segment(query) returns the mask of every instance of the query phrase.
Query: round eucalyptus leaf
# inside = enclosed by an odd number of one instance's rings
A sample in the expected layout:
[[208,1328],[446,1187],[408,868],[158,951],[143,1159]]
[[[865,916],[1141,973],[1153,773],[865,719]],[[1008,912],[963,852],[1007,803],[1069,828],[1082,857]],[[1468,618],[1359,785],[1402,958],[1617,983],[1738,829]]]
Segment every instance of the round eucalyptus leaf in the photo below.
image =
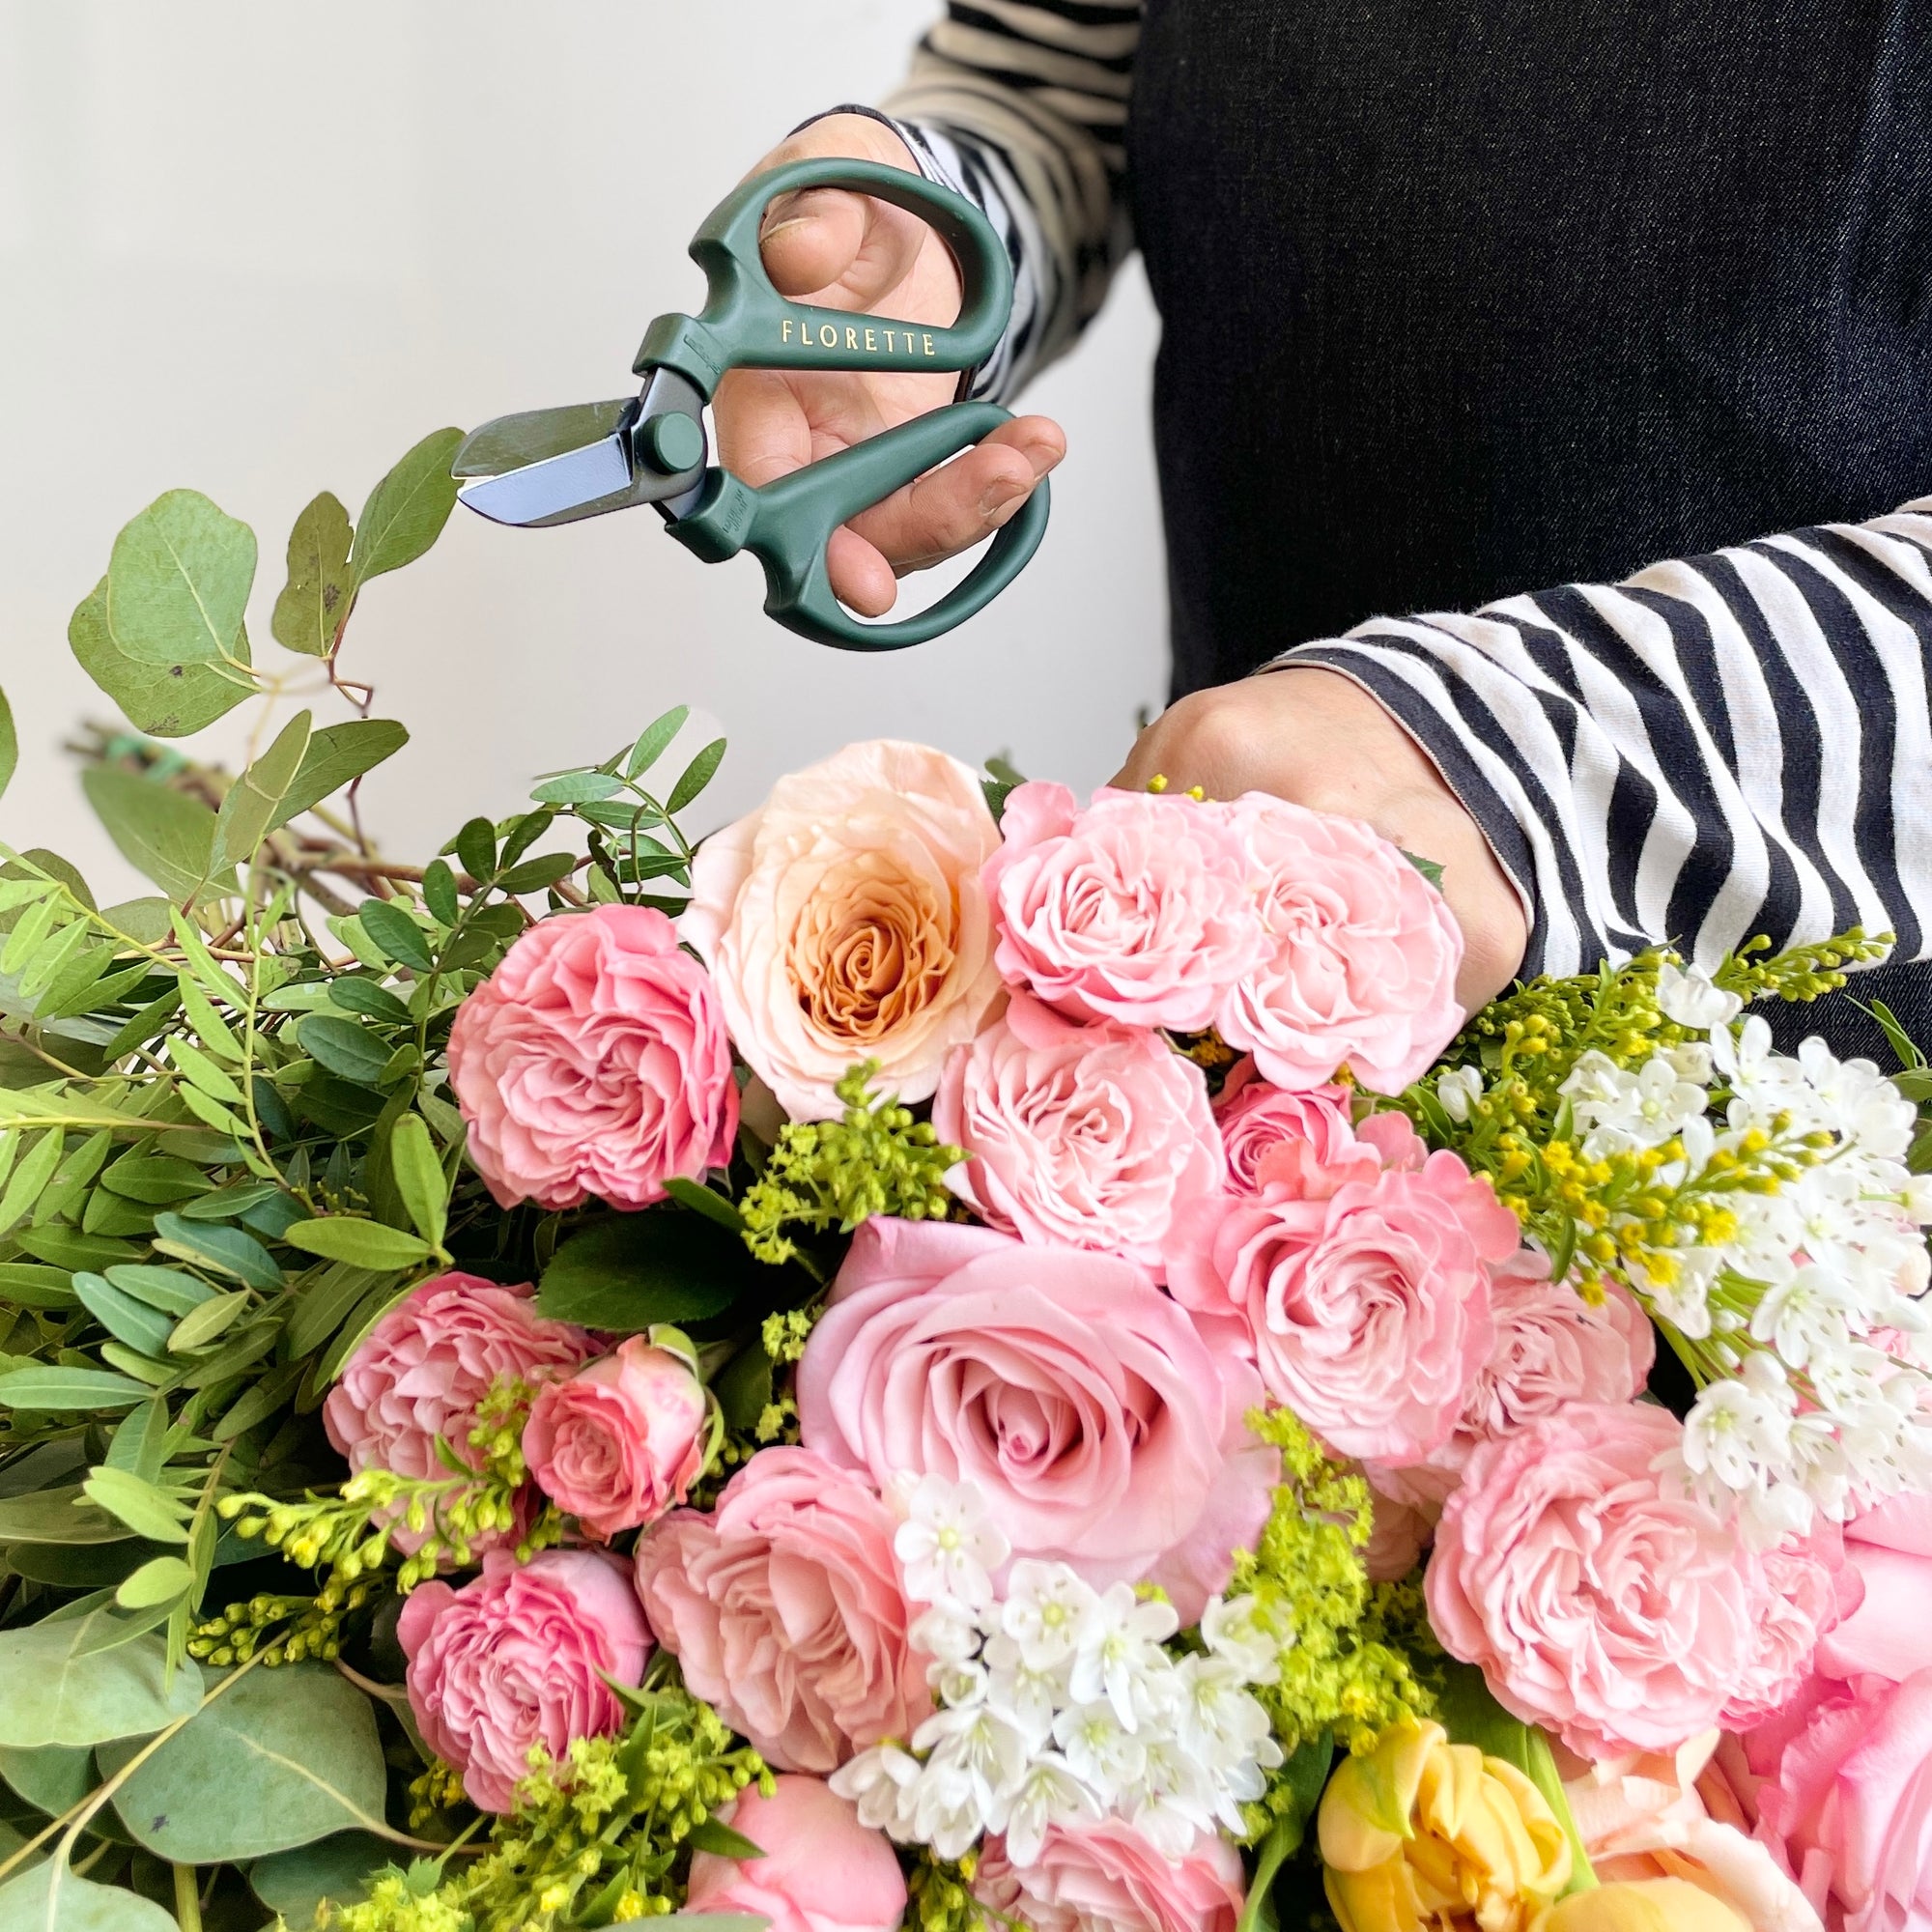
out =
[[264,1905],[280,1915],[289,1927],[312,1925],[318,1906],[327,1898],[341,1906],[361,1900],[368,1879],[396,1861],[396,1848],[365,1832],[348,1832],[256,1861],[248,1870],[249,1883]]
[[179,1932],[174,1918],[158,1905],[128,1889],[96,1884],[75,1876],[63,1861],[51,1860],[20,1872],[0,1888],[0,1926],[11,1932]]
[[103,1610],[0,1633],[0,1745],[25,1749],[46,1745],[87,1746],[111,1740],[146,1737],[195,1710],[203,1693],[199,1666],[185,1662],[168,1678],[163,1641],[157,1636],[144,1636],[88,1653],[84,1645],[103,1636]]

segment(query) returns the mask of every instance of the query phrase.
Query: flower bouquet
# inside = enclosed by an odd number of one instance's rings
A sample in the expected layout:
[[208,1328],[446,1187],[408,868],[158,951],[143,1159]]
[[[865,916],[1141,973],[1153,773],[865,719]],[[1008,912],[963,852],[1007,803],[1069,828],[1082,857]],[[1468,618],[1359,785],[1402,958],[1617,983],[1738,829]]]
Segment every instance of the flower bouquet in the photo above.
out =
[[[1693,966],[1660,952],[1459,1010],[1460,939],[1423,858],[1271,797],[1069,791],[899,742],[850,745],[699,841],[694,818],[724,745],[691,750],[682,709],[412,867],[363,835],[355,781],[406,739],[342,665],[359,595],[433,543],[449,507],[449,431],[417,445],[351,519],[324,495],[298,521],[270,626],[290,664],[265,670],[248,646],[253,533],[191,492],[172,492],[128,524],[70,640],[130,722],[86,746],[89,799],[158,895],[104,907],[54,853],[0,851],[0,1926],[76,1932],[328,1925],[354,1932],[544,1932],[675,1914],[695,1932],[1124,1932],[1893,1928],[1932,1918],[1932,1640],[1916,1597],[1932,1579],[1925,1063],[1901,1035],[1902,1071],[1776,1051],[1750,1001],[1814,998],[1885,949],[1863,935]],[[298,711],[232,775],[161,746],[252,698],[270,723],[304,676],[354,715],[321,728]]]

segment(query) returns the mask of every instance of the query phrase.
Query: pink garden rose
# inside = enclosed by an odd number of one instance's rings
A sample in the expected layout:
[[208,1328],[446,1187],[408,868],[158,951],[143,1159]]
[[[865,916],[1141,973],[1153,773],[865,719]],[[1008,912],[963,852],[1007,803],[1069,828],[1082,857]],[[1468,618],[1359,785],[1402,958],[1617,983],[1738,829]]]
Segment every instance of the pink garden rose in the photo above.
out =
[[447,1048],[450,1081],[469,1126],[469,1154],[500,1207],[531,1199],[548,1208],[573,1208],[591,1195],[621,1208],[641,1208],[664,1198],[667,1178],[697,1178],[729,1160],[737,1130],[737,1095],[722,1009],[703,968],[680,948],[672,923],[655,909],[604,904],[584,913],[546,918],[519,937],[494,974],[463,1002]]
[[1323,1085],[1345,1065],[1372,1091],[1396,1094],[1421,1075],[1459,1030],[1464,1015],[1454,995],[1463,951],[1462,933],[1439,892],[1397,847],[1360,820],[1319,812],[1254,791],[1217,809],[1243,850],[1268,938],[1262,958],[1229,988],[1214,1022],[1228,1044],[1252,1051],[1261,1073],[1278,1087],[1300,1089]]
[[1030,1246],[987,1228],[875,1217],[861,1226],[799,1366],[797,1385],[803,1442],[833,1463],[863,1471],[877,1488],[903,1474],[977,1484],[1016,1555],[1063,1559],[1095,1586],[1151,1577],[1168,1589],[1185,1625],[1227,1580],[1234,1548],[1260,1531],[1276,1469],[1271,1452],[1258,1452],[1240,1420],[1262,1392],[1252,1371],[1231,1354],[1211,1352],[1185,1313],[1130,1262],[1080,1249]]
[[[1516,1250],[1520,1235],[1515,1218],[1454,1153],[1427,1154],[1398,1117],[1378,1117],[1335,1167],[1318,1165],[1306,1144],[1283,1143],[1260,1163],[1261,1192],[1250,1198],[1197,1200],[1178,1216],[1169,1246],[1169,1285],[1177,1299],[1232,1339],[1257,1366],[1265,1388],[1342,1454],[1394,1464],[1421,1460],[1447,1439],[1492,1347],[1491,1270]],[[1400,1164],[1377,1169],[1378,1141],[1397,1147]]]
[[1516,1716],[1556,1731],[1573,1750],[1592,1758],[1627,1750],[1670,1751],[1715,1723],[1754,1652],[1755,1564],[1732,1530],[1693,1500],[1666,1492],[1655,1464],[1677,1447],[1683,1425],[1660,1406],[1577,1402],[1476,1448],[1443,1512],[1425,1580],[1431,1625],[1450,1654],[1480,1666],[1494,1697]]
[[521,1442],[531,1474],[542,1492],[599,1541],[653,1520],[682,1499],[704,1463],[707,1407],[705,1393],[687,1359],[636,1334],[567,1380],[546,1383],[532,1404]]
[[[1719,1718],[1726,1731],[1741,1731],[1786,1707],[1810,1677],[1821,1649],[1859,1605],[1866,1591],[1861,1569],[1850,1559],[1841,1528],[1821,1519],[1806,1537],[1792,1537],[1758,1555],[1752,1620],[1756,1637],[1750,1657]],[[1922,1599],[1915,1608],[1923,1622]]]
[[[382,1317],[352,1354],[322,1407],[329,1441],[354,1471],[377,1467],[418,1479],[444,1472],[436,1447],[440,1436],[461,1460],[477,1461],[469,1442],[478,1405],[498,1381],[541,1382],[572,1372],[594,1351],[583,1329],[535,1314],[530,1285],[503,1286],[456,1270],[423,1282]],[[393,1533],[399,1546],[413,1549],[422,1539],[400,1527]]]
[[692,1914],[753,1914],[770,1919],[769,1932],[897,1932],[907,1906],[907,1889],[895,1853],[885,1833],[860,1825],[855,1805],[813,1776],[781,1776],[770,1799],[749,1786],[720,1816],[761,1850],[763,1857],[739,1861],[700,1850],[692,1859],[686,1912]]
[[1547,1256],[1525,1246],[1492,1269],[1491,1308],[1496,1333],[1487,1360],[1479,1367],[1452,1434],[1420,1463],[1401,1468],[1378,1464],[1370,1472],[1378,1490],[1435,1515],[1456,1485],[1475,1446],[1577,1401],[1623,1404],[1643,1390],[1656,1353],[1654,1329],[1638,1304],[1619,1284],[1606,1282],[1602,1304],[1587,1304],[1568,1283],[1550,1280]]
[[624,1570],[615,1559],[588,1551],[552,1549],[520,1566],[507,1550],[485,1556],[482,1575],[459,1590],[439,1579],[420,1584],[405,1600],[396,1633],[409,1661],[406,1682],[412,1710],[430,1748],[461,1773],[466,1794],[480,1809],[507,1813],[534,1744],[560,1759],[574,1738],[618,1732],[626,1721],[625,1708],[600,1672],[631,1685],[639,1682],[650,1646],[642,1614]]
[[983,872],[999,923],[998,967],[1005,978],[1075,1020],[1110,1019],[1137,1026],[1198,1032],[1211,1023],[1222,993],[1261,958],[1264,940],[1241,846],[1219,812],[1186,798],[1102,788],[1083,810],[1064,785],[1031,781],[1007,798],[1001,828],[1003,842]]
[[693,867],[693,891],[680,930],[711,967],[736,1048],[795,1120],[836,1118],[835,1085],[856,1062],[877,1061],[879,1086],[909,1104],[931,1096],[948,1052],[979,1031],[1002,992],[981,869],[1000,837],[974,772],[958,760],[925,747],[884,740],[852,745],[817,765],[781,779],[762,807],[704,841]]
[[1241,1060],[1230,1072],[1215,1102],[1215,1114],[1225,1152],[1230,1183],[1236,1193],[1251,1195],[1260,1191],[1259,1163],[1274,1148],[1286,1142],[1306,1144],[1320,1165],[1336,1163],[1354,1139],[1350,1090],[1335,1084],[1292,1091],[1275,1087],[1259,1077],[1252,1057]]
[[991,1843],[981,1861],[974,1890],[986,1905],[1037,1932],[1233,1932],[1244,1900],[1245,1883],[1239,1856],[1218,1833],[1202,1833],[1180,1861],[1169,1861],[1125,1820],[1110,1817],[1096,1823],[1047,1829],[1038,1860],[1024,1868],[1012,1866],[1000,1840]]
[[712,1515],[683,1510],[664,1520],[637,1548],[638,1586],[655,1635],[679,1661],[687,1687],[712,1705],[778,1769],[826,1774],[865,1747],[890,1738],[906,1739],[931,1709],[924,1657],[910,1644],[910,1610],[894,1549],[895,1520],[869,1482],[804,1448],[775,1447],[759,1450],[726,1485]]
[[1157,1272],[1178,1199],[1217,1190],[1223,1178],[1220,1147],[1201,1068],[1178,1054],[1155,1032],[1110,1023],[1076,1026],[1024,993],[1017,993],[1004,1016],[950,1057],[934,1100],[932,1122],[941,1141],[964,1149],[970,1159],[951,1171],[948,1182],[984,1221],[1037,1244],[1062,1243],[1120,1253]]

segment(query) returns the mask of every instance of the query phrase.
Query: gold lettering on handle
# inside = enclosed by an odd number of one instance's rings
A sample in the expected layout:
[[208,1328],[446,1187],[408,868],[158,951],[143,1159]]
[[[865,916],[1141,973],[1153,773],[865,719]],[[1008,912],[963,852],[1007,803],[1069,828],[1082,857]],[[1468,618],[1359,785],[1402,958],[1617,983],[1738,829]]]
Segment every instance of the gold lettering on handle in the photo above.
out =
[[829,324],[819,325],[818,340],[821,347],[837,349],[838,341],[838,327]]
[[847,350],[856,352],[859,346],[857,331],[854,327],[848,326],[845,329],[845,346]]
[[876,345],[873,328],[868,327],[864,330],[865,340],[865,346],[867,353],[876,353]]
[[927,332],[923,334],[923,354],[927,356],[933,356],[935,353],[931,334]]
[[781,343],[788,343],[790,339],[790,333],[793,324],[789,318],[781,320]]
[[894,338],[895,331],[889,328],[884,331],[888,354],[894,352]]

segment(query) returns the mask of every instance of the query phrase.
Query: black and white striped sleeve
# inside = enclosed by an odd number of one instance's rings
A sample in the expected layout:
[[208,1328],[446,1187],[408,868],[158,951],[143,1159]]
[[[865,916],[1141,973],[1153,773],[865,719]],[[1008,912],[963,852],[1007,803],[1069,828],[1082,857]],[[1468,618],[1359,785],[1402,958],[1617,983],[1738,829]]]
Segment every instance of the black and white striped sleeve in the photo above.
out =
[[1036,371],[1065,350],[1100,306],[1113,273],[1131,246],[1123,193],[1125,115],[1141,21],[1141,0],[953,0],[919,45],[908,79],[883,102],[883,115],[900,131],[926,176],[956,188],[980,205],[1007,243],[1016,281],[1012,320],[1001,348],[975,378],[974,394],[1009,400]]
[[1371,620],[1341,639],[1301,644],[1276,663],[1327,666],[1363,685],[1406,726],[1477,819],[1524,900],[1532,927],[1524,973],[1572,974],[1666,940],[1705,965],[1760,932],[1779,946],[1823,938],[1855,924],[1895,934],[1898,960],[1932,957],[1932,497],[1865,525],[1812,527],[1651,568],[1616,586],[1577,585],[1508,599],[1472,615]]

